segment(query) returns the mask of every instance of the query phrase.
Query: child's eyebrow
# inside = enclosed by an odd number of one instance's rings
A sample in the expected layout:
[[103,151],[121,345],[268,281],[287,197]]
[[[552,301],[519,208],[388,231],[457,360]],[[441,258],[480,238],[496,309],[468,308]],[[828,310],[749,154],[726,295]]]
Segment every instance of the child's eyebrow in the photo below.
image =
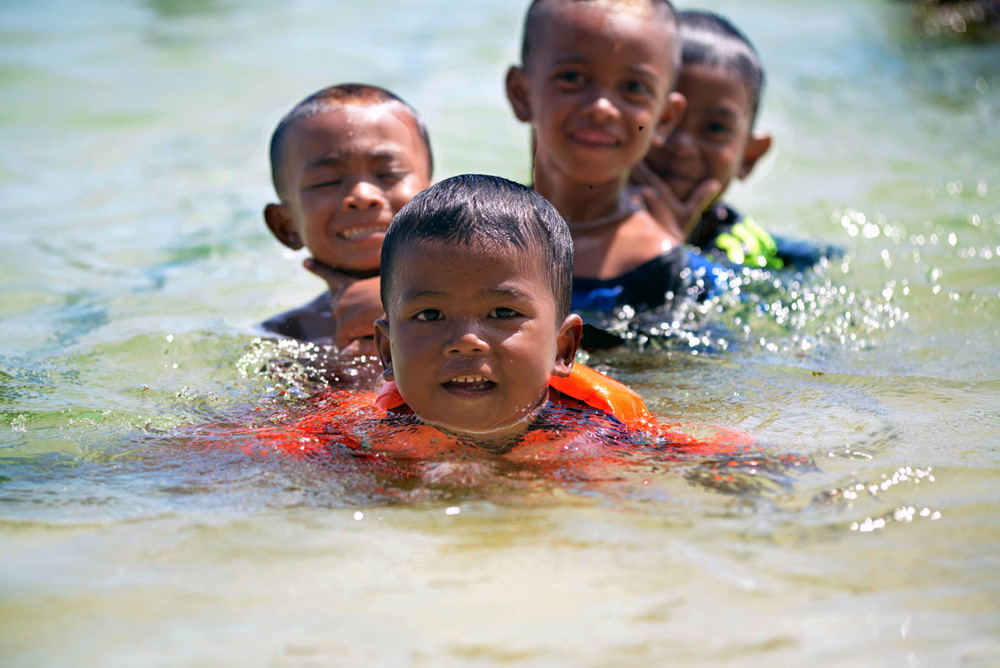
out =
[[[503,299],[530,300],[531,296],[528,292],[515,288],[495,288],[481,291],[478,296],[481,298],[494,299],[499,298]],[[420,290],[408,291],[404,290],[400,296],[400,301],[405,302],[420,299],[448,298],[448,293],[442,291],[430,290]]]
[[731,117],[739,117],[739,111],[727,106],[711,106],[701,110],[701,113],[707,115],[715,115]]
[[[344,165],[347,161],[349,155],[341,153],[327,153],[311,160],[306,163],[306,170],[317,169],[327,167],[335,167]],[[370,153],[366,152],[365,157],[373,161],[391,161],[396,159],[401,155],[398,151],[386,148],[387,149],[379,149]]]
[[639,75],[655,78],[657,75],[657,70],[650,66],[642,64],[633,64],[628,67],[629,71]]
[[[563,66],[571,64],[588,64],[591,60],[585,56],[576,54],[571,54],[556,58],[553,62],[553,66]],[[658,75],[656,69],[648,65],[642,64],[630,64],[627,69],[634,74],[650,78],[654,78]]]
[[590,60],[583,55],[571,54],[559,57],[554,60],[552,64],[558,65],[562,65],[576,63],[586,63]]
[[341,165],[346,161],[344,156],[341,154],[325,154],[311,160],[306,163],[306,168],[307,170],[333,166],[337,166]]
[[482,293],[485,297],[494,298],[509,298],[519,300],[526,300],[532,298],[527,292],[514,288],[499,288],[487,290]]

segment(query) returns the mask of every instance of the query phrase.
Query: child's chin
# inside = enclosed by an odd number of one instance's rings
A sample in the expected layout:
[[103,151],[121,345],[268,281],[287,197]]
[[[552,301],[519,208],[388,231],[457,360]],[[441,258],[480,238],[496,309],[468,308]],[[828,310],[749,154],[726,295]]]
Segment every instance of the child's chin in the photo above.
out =
[[474,424],[447,421],[427,422],[438,428],[463,439],[482,443],[501,442],[515,438],[523,434],[530,424],[529,416],[524,416],[518,419],[512,419],[503,424],[485,425],[481,423]]

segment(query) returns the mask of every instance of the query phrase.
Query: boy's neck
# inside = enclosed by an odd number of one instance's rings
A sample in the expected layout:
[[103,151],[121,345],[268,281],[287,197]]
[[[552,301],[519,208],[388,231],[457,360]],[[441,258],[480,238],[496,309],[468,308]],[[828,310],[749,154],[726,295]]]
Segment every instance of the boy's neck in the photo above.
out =
[[546,168],[542,163],[536,161],[534,173],[534,187],[537,192],[545,197],[570,224],[571,232],[573,222],[583,223],[614,213],[621,205],[621,200],[627,185],[628,175],[624,174],[617,178],[607,182],[598,184],[579,182]]

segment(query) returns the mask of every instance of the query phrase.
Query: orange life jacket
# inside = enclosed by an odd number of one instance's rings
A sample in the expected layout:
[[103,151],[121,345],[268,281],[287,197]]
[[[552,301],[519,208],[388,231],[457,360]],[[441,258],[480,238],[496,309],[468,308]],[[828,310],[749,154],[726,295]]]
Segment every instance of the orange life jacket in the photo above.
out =
[[[406,422],[407,407],[394,382],[389,381],[377,396],[372,393],[338,390],[310,398],[307,403],[286,416],[271,419],[271,423],[254,430],[256,445],[244,446],[264,455],[268,449],[310,456],[320,455],[334,443],[361,454],[395,456],[410,458],[438,457],[468,449],[468,442],[414,419]],[[570,377],[550,379],[552,404],[578,408],[576,421],[561,422],[555,427],[529,430],[504,457],[514,460],[548,457],[570,442],[605,460],[605,454],[597,454],[603,444],[613,441],[621,445],[625,433],[639,434],[646,443],[664,442],[689,454],[713,454],[751,445],[754,441],[747,433],[707,426],[662,423],[649,412],[640,396],[624,385],[582,364],[574,364]]]

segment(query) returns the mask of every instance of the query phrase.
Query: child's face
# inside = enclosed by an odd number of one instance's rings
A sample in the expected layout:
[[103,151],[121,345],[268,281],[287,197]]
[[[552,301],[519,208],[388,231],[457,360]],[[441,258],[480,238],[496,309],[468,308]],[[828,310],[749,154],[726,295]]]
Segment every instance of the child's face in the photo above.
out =
[[686,109],[678,125],[662,147],[654,147],[645,160],[651,168],[666,181],[678,198],[686,199],[692,190],[707,179],[716,179],[721,185],[720,196],[735,177],[744,178],[771,141],[767,137],[765,146],[760,144],[761,138],[751,138],[753,118],[752,101],[739,74],[728,69],[702,64],[689,64],[681,67],[677,89],[687,100]]
[[291,248],[306,247],[315,259],[332,267],[354,271],[369,271],[377,269],[384,234],[395,213],[416,194],[429,186],[428,156],[412,116],[398,102],[371,106],[335,107],[299,121],[289,128],[284,150],[284,198],[281,205],[269,205],[264,215],[274,234]]
[[546,400],[550,375],[568,376],[578,344],[582,325],[574,314],[559,322],[550,278],[540,253],[423,241],[406,250],[397,258],[386,304],[387,319],[376,322],[375,340],[384,369],[390,371],[404,400],[424,422],[480,440],[494,440],[522,433],[530,423],[533,411]]
[[664,131],[664,122],[671,122],[674,108],[666,103],[674,72],[675,34],[669,24],[652,15],[636,10],[618,10],[594,3],[550,2],[540,17],[536,39],[522,68],[512,68],[508,75],[508,97],[519,119],[532,122],[536,137],[536,166],[545,163],[579,182],[597,184],[620,178],[644,157],[656,133]]

